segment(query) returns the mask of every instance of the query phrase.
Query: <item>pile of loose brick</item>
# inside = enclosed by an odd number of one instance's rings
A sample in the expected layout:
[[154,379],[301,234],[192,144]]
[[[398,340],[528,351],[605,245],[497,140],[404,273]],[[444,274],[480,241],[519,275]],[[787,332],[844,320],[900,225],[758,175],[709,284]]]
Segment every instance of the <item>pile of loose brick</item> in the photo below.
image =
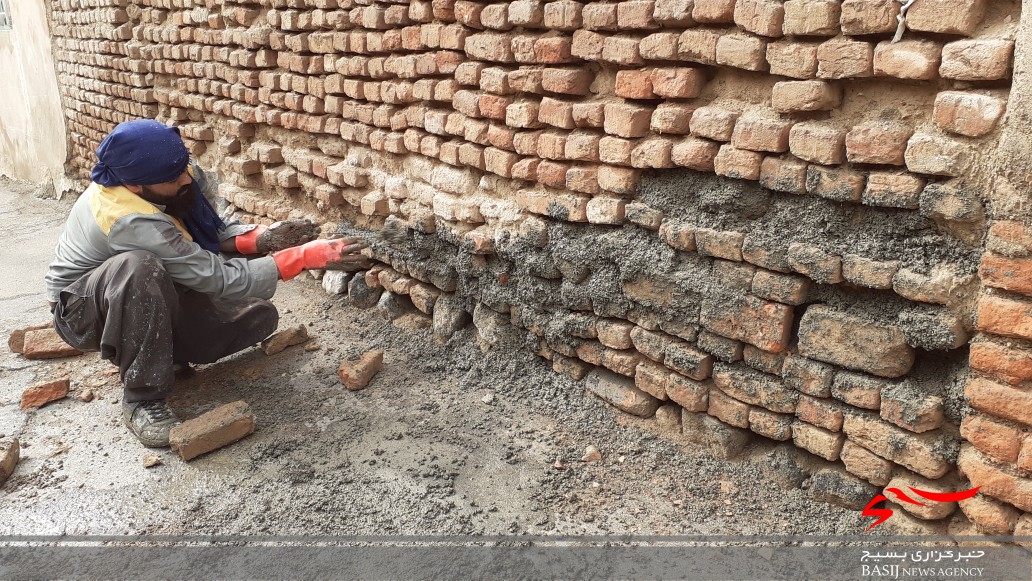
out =
[[[861,491],[846,504],[861,504],[884,487],[948,491],[980,485],[982,494],[960,504],[965,515],[984,533],[1032,532],[1032,442],[1027,435],[1032,405],[1031,229],[987,210],[980,196],[1009,92],[1019,3],[976,0],[919,0],[908,9],[903,40],[892,43],[902,3],[892,0],[635,0],[625,2],[405,0],[50,0],[50,16],[75,169],[87,179],[98,141],[120,121],[150,116],[178,126],[196,158],[220,173],[220,192],[243,219],[263,223],[303,214],[326,223],[380,227],[385,219],[400,220],[412,231],[409,247],[375,246],[376,268],[351,279],[350,292],[361,299],[407,301],[433,318],[438,337],[446,341],[470,315],[484,344],[497,347],[512,329],[537,335],[540,355],[624,411],[660,419],[676,437],[725,449],[740,447],[749,433],[795,445],[823,461],[839,488]],[[694,172],[718,180],[750,180],[779,196],[808,196],[816,204],[875,207],[919,216],[941,232],[987,253],[979,275],[945,261],[930,271],[907,267],[904,258],[831,251],[817,243],[790,240],[785,252],[744,231],[710,228],[667,215],[640,196],[642,178],[666,171]],[[914,393],[904,381],[917,362],[932,355],[964,359],[972,334],[973,341],[964,421],[948,421],[943,394]],[[947,338],[932,346],[905,325],[875,321],[819,299],[828,288],[845,296],[877,296],[924,307]],[[655,244],[721,288],[708,295],[619,265],[605,252],[622,244]],[[921,519],[945,519],[957,506],[923,507],[899,503]],[[565,249],[579,240],[594,249],[596,263],[569,256]],[[887,119],[871,101],[909,111]]]

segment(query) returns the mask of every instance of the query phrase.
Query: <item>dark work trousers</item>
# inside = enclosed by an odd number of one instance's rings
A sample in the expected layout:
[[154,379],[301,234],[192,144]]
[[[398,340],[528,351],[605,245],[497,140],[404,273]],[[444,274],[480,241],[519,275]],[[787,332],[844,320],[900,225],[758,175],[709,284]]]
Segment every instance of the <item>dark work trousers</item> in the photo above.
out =
[[118,366],[124,386],[124,401],[129,402],[167,398],[171,393],[174,381],[173,362],[210,363],[260,342],[277,328],[279,312],[270,301],[252,298],[228,300],[214,299],[207,295],[175,284],[156,256],[144,251],[132,251],[116,255],[62,291],[54,313],[56,330],[69,345],[84,351],[99,351],[102,357]]

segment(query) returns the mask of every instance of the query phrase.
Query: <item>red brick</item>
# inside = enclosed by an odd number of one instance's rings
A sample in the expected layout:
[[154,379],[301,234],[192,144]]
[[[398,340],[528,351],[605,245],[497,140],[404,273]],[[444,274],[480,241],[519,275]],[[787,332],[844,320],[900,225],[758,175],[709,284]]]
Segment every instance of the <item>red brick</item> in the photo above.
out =
[[846,202],[859,202],[864,188],[864,176],[857,172],[841,167],[824,167],[810,164],[807,169],[807,192],[818,196],[837,201]]
[[963,438],[971,443],[982,452],[999,461],[1012,463],[1017,461],[1025,435],[1020,429],[986,415],[974,413],[964,417],[960,427],[960,433]]
[[639,141],[633,148],[631,154],[631,163],[632,167],[647,169],[648,168],[669,168],[675,166],[671,160],[671,154],[673,143],[670,139],[661,137],[651,137]]
[[686,135],[690,133],[690,120],[697,107],[687,104],[666,102],[659,105],[652,114],[650,128],[657,133],[664,134]]
[[640,177],[640,170],[628,168],[624,168],[608,166],[600,166],[598,173],[599,186],[604,190],[622,194],[632,194],[636,192],[636,187]]
[[712,390],[709,396],[709,406],[707,412],[710,415],[717,418],[726,423],[736,427],[744,428],[748,428],[749,405],[726,395],[721,390]]
[[635,349],[651,359],[659,363],[663,363],[666,355],[666,348],[676,340],[673,337],[657,331],[650,331],[636,325],[631,331],[631,339]]
[[753,71],[767,71],[769,66],[766,60],[766,41],[758,37],[742,33],[732,33],[719,36],[716,46],[716,60],[717,64]]
[[200,416],[184,422],[172,428],[169,434],[170,448],[184,460],[188,460],[238,441],[254,431],[254,422],[249,406],[243,401],[236,401],[219,407]]
[[601,102],[587,102],[585,103],[574,103],[573,108],[573,117],[575,124],[579,127],[602,128],[604,124],[604,110],[605,104]]
[[893,284],[893,278],[899,269],[900,261],[878,261],[855,255],[843,255],[842,260],[842,275],[844,280],[861,287],[885,289],[891,289]]
[[896,18],[900,11],[901,5],[897,0],[844,0],[841,6],[841,27],[844,34],[852,36],[874,34],[891,33],[896,31],[898,22]]
[[627,66],[642,65],[644,61],[639,52],[639,39],[631,37],[611,36],[604,39],[601,58],[604,61]]
[[983,373],[997,380],[1016,385],[1032,380],[1032,350],[1015,345],[986,341],[971,343],[969,362],[972,369]]
[[648,69],[643,70],[623,70],[617,71],[616,78],[615,92],[617,96],[629,99],[654,99],[656,95],[653,90],[652,75],[652,71]]
[[566,176],[569,166],[565,164],[558,163],[550,161],[542,161],[538,164],[537,171],[537,181],[550,187],[561,188],[565,186],[566,182]]
[[511,35],[491,32],[472,34],[465,39],[464,50],[470,58],[486,61],[509,63],[516,62],[511,47]]
[[[666,342],[662,362],[670,369],[697,381],[701,381],[708,378],[712,372],[714,360],[712,356],[696,349],[683,342],[672,339]],[[638,336],[632,334],[632,339],[636,345],[641,342]]]
[[635,145],[635,141],[611,136],[605,136],[600,139],[599,144],[599,160],[605,163],[623,165],[630,165],[631,153]]
[[[926,183],[922,179],[910,174],[887,172],[872,172],[868,175],[866,187],[861,198],[862,202],[867,205],[913,209],[918,209],[920,196]],[[847,137],[847,158],[848,154],[848,135]]]
[[821,398],[816,398],[800,394],[796,408],[795,413],[800,420],[832,432],[841,431],[844,415],[842,405],[832,400]]
[[749,404],[757,405],[778,413],[794,413],[798,397],[798,393],[784,386],[778,377],[762,373],[736,365],[719,364],[715,366],[713,380],[715,385],[729,395]]
[[642,203],[632,202],[625,205],[625,216],[627,221],[647,229],[655,231],[659,230],[663,219],[663,213]]
[[660,401],[636,388],[631,380],[605,370],[596,369],[588,373],[585,379],[585,387],[598,397],[627,413],[643,417],[652,417],[659,406]]
[[704,106],[695,110],[690,121],[690,130],[693,135],[726,142],[731,140],[737,123],[740,117],[740,113],[723,109],[715,106]]
[[904,79],[931,80],[937,78],[942,45],[931,41],[921,40],[903,40],[896,43],[884,41],[877,44],[874,54],[874,74],[880,76],[887,76]]
[[47,324],[36,325],[13,330],[9,336],[8,345],[11,352],[21,354],[24,350],[24,339],[27,332],[45,329],[53,327],[53,323],[45,323]]
[[768,43],[767,47],[766,58],[769,64],[771,74],[803,79],[815,78],[817,71],[817,50],[818,44],[786,40]]
[[665,389],[669,399],[681,405],[686,411],[703,412],[709,408],[709,395],[712,390],[712,382],[708,380],[704,381],[697,381],[676,373],[668,373]]
[[615,349],[630,349],[634,347],[630,335],[634,325],[630,322],[617,319],[599,319],[596,324],[598,338],[601,343],[607,347]]
[[667,382],[670,372],[663,366],[647,360],[639,363],[636,368],[634,377],[635,381],[635,386],[639,389],[661,400],[668,400],[666,389]]
[[545,97],[541,100],[538,112],[538,120],[549,125],[565,129],[571,129],[575,127],[575,123],[573,117],[573,104],[568,102],[548,97]]
[[541,26],[544,20],[544,11],[543,4],[536,0],[516,0],[508,5],[508,20],[515,26],[531,27],[535,28]]
[[868,122],[851,128],[846,137],[847,160],[853,163],[885,164],[892,165],[904,165],[904,156],[908,141],[913,134],[913,130],[905,126],[889,122]]
[[908,345],[900,328],[870,323],[858,317],[821,305],[814,305],[807,310],[800,323],[799,334],[799,350],[802,355],[830,363],[884,377],[899,377],[906,374],[913,366],[915,355],[913,348]]
[[685,30],[678,39],[678,56],[683,60],[709,65],[717,64],[717,44],[722,35],[722,31],[702,28]]
[[921,433],[939,428],[943,424],[944,418],[943,402],[941,397],[922,393],[914,393],[912,389],[900,385],[896,385],[882,391],[881,396],[881,409],[880,414],[883,419],[912,432]]
[[60,358],[81,355],[82,352],[70,346],[64,342],[53,328],[45,328],[37,330],[27,331],[24,335],[21,355],[27,359],[43,359]]
[[541,85],[544,90],[551,92],[574,95],[584,95],[588,94],[593,77],[592,73],[583,69],[553,69],[549,68],[543,70],[541,80]]
[[533,51],[536,63],[553,64],[566,63],[572,61],[572,42],[571,38],[565,37],[549,37],[537,39],[533,45]]
[[781,158],[769,156],[764,158],[761,165],[759,182],[764,187],[777,191],[796,194],[804,194],[806,190],[806,163],[794,158]]
[[672,247],[678,250],[687,251],[692,251],[696,250],[695,235],[695,229],[690,225],[670,220],[664,220],[660,226],[659,231],[660,240]]
[[1017,463],[1018,468],[1026,472],[1032,471],[1032,437],[1025,436],[1018,456]]
[[786,441],[792,438],[792,419],[790,415],[771,412],[762,408],[754,407],[750,407],[748,419],[749,423],[749,429],[758,434],[767,438],[779,441]]
[[338,375],[343,385],[349,390],[354,391],[364,389],[381,368],[384,354],[383,350],[374,350],[362,354],[359,357],[342,361],[338,370]]
[[784,3],[784,18],[783,31],[785,35],[814,36],[836,36],[839,32],[839,24],[841,9],[840,3],[832,0],[789,0]]
[[585,131],[575,131],[566,135],[565,156],[568,159],[580,161],[599,161],[599,156],[600,136],[594,133]]
[[679,35],[673,32],[660,32],[648,36],[642,39],[639,48],[639,53],[643,59],[650,60],[678,60],[678,39]]
[[37,384],[30,387],[24,390],[21,397],[20,408],[22,410],[39,408],[49,403],[66,397],[69,391],[70,383],[69,377],[58,380]]
[[706,77],[701,69],[680,67],[678,68],[658,68],[653,70],[651,74],[651,83],[655,95],[668,98],[695,98],[702,92],[706,82]]
[[938,94],[935,101],[933,117],[937,125],[944,130],[971,137],[981,137],[992,131],[1005,109],[1005,101],[994,97],[972,93],[956,91],[945,91]]
[[873,72],[873,45],[867,42],[855,41],[845,37],[841,37],[824,42],[818,46],[817,52],[818,66],[817,77],[825,79],[839,79],[871,76]]
[[911,473],[899,472],[891,479],[883,493],[891,501],[895,501],[907,512],[923,520],[941,520],[951,515],[957,508],[957,502],[924,502],[920,504],[914,504],[900,500],[897,491],[907,491],[903,494],[908,494],[910,489],[915,489],[937,493],[947,493],[954,492],[955,488],[949,482],[927,480]]
[[984,495],[977,495],[973,498],[962,500],[958,503],[963,513],[976,526],[979,533],[987,535],[1009,535],[1014,533],[1022,513],[1008,504],[996,501]]
[[800,305],[806,300],[810,287],[810,282],[807,278],[787,274],[777,273],[761,269],[756,271],[751,282],[752,293],[763,298],[791,305]]
[[540,127],[540,123],[538,120],[538,104],[531,102],[520,102],[509,105],[506,109],[506,116],[505,121],[507,125],[511,127],[530,128]]
[[1010,258],[990,253],[984,253],[979,271],[980,278],[985,285],[1018,293],[1028,296],[1032,294],[1032,258]]
[[710,172],[715,171],[715,159],[720,148],[719,143],[693,137],[688,137],[674,143],[671,155],[671,160],[675,165],[701,171]]
[[1032,256],[1032,226],[1026,225],[1020,222],[1011,220],[997,220],[990,226],[987,244],[987,249],[995,253],[1016,258],[1021,257]]
[[939,74],[944,78],[971,81],[983,81],[1003,79],[1009,76],[1014,45],[1014,41],[999,39],[980,39],[978,40],[962,40],[948,43],[944,46]]
[[748,343],[766,351],[780,352],[787,348],[793,319],[793,308],[787,305],[766,301],[749,295],[728,300],[723,307],[713,300],[703,301],[700,323],[709,330],[727,337]]
[[825,165],[842,164],[845,160],[845,131],[840,129],[817,122],[805,122],[796,124],[790,129],[789,144],[792,154],[804,160]]
[[878,419],[873,415],[856,413],[846,415],[842,429],[849,439],[881,457],[897,463],[927,478],[936,479],[941,477],[951,469],[952,465],[940,452],[945,443],[940,432],[919,435],[910,433]]
[[736,0],[695,0],[692,13],[692,17],[696,22],[703,23],[733,23]]
[[744,149],[739,149],[729,144],[726,144],[720,147],[714,161],[714,170],[717,175],[738,179],[758,180],[760,175],[760,166],[764,157],[761,153]]
[[965,444],[961,448],[958,464],[958,468],[970,481],[972,485],[981,487],[980,493],[1009,503],[1026,512],[1032,511],[1032,480],[1014,475],[985,458],[972,446]]
[[736,148],[765,152],[786,152],[789,147],[789,135],[793,122],[788,120],[751,114],[747,114],[739,118],[735,126],[732,142]]
[[894,467],[893,463],[878,456],[859,445],[848,440],[844,443],[840,454],[840,458],[849,472],[866,480],[878,486],[883,486],[889,482]]
[[955,34],[970,36],[976,29],[984,16],[986,5],[985,0],[924,0],[913,5],[907,13],[907,26],[910,30],[946,34]]
[[810,80],[806,81],[784,81],[776,83],[773,88],[772,105],[777,112],[798,112],[831,110],[839,106],[841,102],[841,93],[838,86],[825,81]]
[[834,461],[838,460],[846,437],[840,433],[831,432],[804,422],[797,421],[792,423],[792,437],[795,445],[829,461]]
[[968,380],[965,389],[965,395],[973,408],[977,409],[996,416],[1032,426],[1032,392],[1011,386],[980,378],[973,378]]

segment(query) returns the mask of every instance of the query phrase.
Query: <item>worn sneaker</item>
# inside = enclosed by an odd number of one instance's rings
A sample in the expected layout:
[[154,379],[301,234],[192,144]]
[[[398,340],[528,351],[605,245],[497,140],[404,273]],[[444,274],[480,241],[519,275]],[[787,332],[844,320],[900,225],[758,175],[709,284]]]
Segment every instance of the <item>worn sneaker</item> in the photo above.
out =
[[137,402],[127,403],[123,402],[123,418],[125,423],[145,447],[169,447],[169,431],[182,422],[164,400],[148,400]]

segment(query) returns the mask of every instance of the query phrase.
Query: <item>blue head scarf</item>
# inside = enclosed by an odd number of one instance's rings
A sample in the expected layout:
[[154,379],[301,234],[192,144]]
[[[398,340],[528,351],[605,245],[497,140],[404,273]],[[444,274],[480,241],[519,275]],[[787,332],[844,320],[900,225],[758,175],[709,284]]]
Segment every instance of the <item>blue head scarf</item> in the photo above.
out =
[[[151,185],[174,181],[186,170],[190,160],[188,151],[180,136],[179,129],[167,126],[154,120],[141,119],[121,123],[102,141],[97,150],[98,162],[93,169],[91,176],[93,181],[103,186],[138,185]],[[219,233],[225,230],[225,225],[194,182],[194,203],[187,211],[176,217],[182,220],[195,242],[210,252],[219,254]]]

